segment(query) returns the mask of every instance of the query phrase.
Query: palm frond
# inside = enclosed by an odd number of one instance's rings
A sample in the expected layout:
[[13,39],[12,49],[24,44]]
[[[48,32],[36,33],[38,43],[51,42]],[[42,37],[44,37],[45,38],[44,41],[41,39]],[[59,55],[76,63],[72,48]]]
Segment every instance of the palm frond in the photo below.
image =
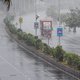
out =
[[4,4],[8,5],[7,6],[7,10],[9,11],[11,4],[12,3],[11,0],[4,0]]

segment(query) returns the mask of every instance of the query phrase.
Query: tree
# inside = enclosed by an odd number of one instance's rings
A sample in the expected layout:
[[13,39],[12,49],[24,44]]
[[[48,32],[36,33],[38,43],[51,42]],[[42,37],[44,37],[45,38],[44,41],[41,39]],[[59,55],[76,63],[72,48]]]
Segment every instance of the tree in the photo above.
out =
[[68,27],[69,26],[71,28],[73,28],[73,32],[76,32],[76,27],[80,27],[80,11],[77,7],[76,9],[71,9],[68,17],[66,17],[64,21]]
[[21,30],[21,25],[23,22],[23,18],[21,16],[19,19],[20,27]]

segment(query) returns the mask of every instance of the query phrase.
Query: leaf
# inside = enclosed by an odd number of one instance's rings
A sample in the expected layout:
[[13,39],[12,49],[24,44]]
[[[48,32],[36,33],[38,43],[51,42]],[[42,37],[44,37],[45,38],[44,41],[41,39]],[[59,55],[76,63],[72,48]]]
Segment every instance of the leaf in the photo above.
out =
[[8,5],[7,6],[7,10],[9,11],[12,1],[10,0],[4,0],[4,4]]

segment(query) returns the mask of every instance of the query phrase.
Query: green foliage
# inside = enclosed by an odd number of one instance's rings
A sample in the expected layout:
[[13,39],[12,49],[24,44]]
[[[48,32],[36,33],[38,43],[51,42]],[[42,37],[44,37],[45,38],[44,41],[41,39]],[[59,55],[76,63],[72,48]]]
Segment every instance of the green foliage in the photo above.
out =
[[27,40],[28,36],[29,35],[25,32],[23,32],[23,34],[22,38],[25,42]]
[[36,45],[35,43],[36,49],[40,50],[38,49],[42,50],[43,44],[42,46],[42,41],[40,39],[36,39]]
[[76,8],[77,9],[71,9],[69,14],[68,12],[68,15],[66,13],[65,16],[67,15],[67,17],[64,18],[63,21],[64,22],[67,24],[65,25],[71,28],[73,28],[73,32],[76,32],[76,27],[80,27],[80,9]]
[[19,28],[17,31],[20,32],[22,32],[22,29]]
[[78,62],[77,69],[80,70],[80,57],[78,61],[77,64]]
[[17,35],[19,40],[23,40],[23,33],[24,32],[20,31],[16,33],[18,34]]
[[52,55],[54,59],[55,57],[55,49],[53,48],[51,48],[50,53],[51,57]]
[[27,38],[26,43],[31,46],[34,46],[36,41],[34,36],[33,35],[29,33],[27,36]]
[[72,53],[65,53],[64,56],[64,61],[68,63],[67,64],[74,67],[75,68],[79,69],[80,71],[80,56],[77,55]]
[[21,16],[19,19],[19,23],[22,24],[23,22],[23,18]]
[[[64,14],[60,14],[60,21],[61,21],[61,23],[64,23],[65,22],[66,23],[66,20],[70,17],[70,13],[64,13]],[[66,25],[67,25],[67,24]]]
[[50,54],[51,52],[51,47],[44,43],[44,51],[43,52],[47,54]]
[[23,18],[21,16],[19,19],[20,27],[21,30],[21,25],[23,22]]
[[54,55],[57,60],[59,61],[63,61],[64,52],[62,48],[62,46],[57,46],[55,49],[55,55]]

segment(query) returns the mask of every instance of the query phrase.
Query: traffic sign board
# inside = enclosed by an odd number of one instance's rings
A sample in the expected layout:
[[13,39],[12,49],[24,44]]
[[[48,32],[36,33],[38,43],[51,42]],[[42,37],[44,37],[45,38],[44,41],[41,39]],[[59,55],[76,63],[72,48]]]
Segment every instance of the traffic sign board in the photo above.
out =
[[63,37],[63,28],[57,28],[57,36],[61,37],[62,35]]
[[34,27],[35,29],[39,28],[39,23],[38,22],[34,22]]

